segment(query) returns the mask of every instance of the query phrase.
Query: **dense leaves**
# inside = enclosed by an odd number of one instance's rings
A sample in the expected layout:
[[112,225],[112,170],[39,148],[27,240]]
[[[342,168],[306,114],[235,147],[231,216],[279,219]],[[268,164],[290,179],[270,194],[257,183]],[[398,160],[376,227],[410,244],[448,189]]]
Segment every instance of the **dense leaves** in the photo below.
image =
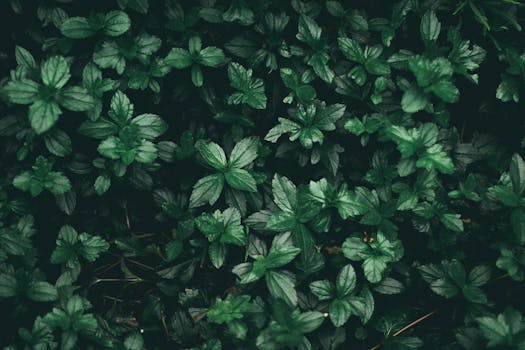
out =
[[1,350],[146,349],[227,350],[444,349],[525,349],[524,295],[525,265],[525,42],[523,34],[525,3],[514,0],[273,1],[219,0],[185,1],[176,0],[12,0],[0,2],[0,200],[0,346]]

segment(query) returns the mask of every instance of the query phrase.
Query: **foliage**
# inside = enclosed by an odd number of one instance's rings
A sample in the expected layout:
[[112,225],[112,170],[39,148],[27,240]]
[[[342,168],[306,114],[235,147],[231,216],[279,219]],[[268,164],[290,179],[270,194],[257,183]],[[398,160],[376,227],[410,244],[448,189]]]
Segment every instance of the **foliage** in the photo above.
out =
[[525,42],[523,34],[525,3],[515,0],[395,0],[391,1],[149,0],[0,0],[0,163],[4,170],[0,176],[0,307],[4,321],[0,333],[1,350],[107,349],[268,350],[403,349],[525,349],[524,295],[525,291]]

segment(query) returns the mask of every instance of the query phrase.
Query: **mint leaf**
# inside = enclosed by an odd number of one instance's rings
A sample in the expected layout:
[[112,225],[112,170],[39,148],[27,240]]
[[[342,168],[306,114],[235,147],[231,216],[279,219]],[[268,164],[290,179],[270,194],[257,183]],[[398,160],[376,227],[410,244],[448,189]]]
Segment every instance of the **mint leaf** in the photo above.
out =
[[231,86],[238,91],[228,97],[228,103],[231,104],[236,105],[244,103],[255,109],[265,109],[267,100],[264,89],[264,84],[262,80],[257,78],[252,78],[252,70],[244,68],[243,66],[237,63],[230,63],[228,66],[228,76]]

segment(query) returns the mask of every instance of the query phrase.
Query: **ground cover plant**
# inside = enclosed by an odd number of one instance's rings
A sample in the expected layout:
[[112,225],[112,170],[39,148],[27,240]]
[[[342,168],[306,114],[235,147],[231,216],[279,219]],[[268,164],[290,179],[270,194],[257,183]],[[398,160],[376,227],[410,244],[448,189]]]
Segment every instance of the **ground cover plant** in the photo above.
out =
[[364,1],[176,0],[7,0],[0,2],[0,311],[0,348],[5,350],[98,349],[136,350],[147,349],[239,350],[244,349],[525,349],[525,158],[525,5],[520,0],[370,0]]

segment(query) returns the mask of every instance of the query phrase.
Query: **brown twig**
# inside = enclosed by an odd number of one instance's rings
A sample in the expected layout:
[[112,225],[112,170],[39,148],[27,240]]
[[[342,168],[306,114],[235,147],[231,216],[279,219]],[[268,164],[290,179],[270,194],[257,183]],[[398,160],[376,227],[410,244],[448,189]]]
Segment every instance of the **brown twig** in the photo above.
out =
[[125,217],[126,225],[128,229],[128,231],[131,231],[131,228],[129,216],[127,205],[127,203],[124,204],[125,213]]
[[[402,328],[394,333],[393,335],[394,337],[399,335],[409,329],[415,326],[419,323],[430,317],[439,311],[439,309],[435,309],[431,311],[420,317]],[[380,348],[382,344],[382,342],[380,342],[370,349],[371,350],[375,350]]]
[[139,278],[98,278],[94,280],[90,285],[91,286],[101,282],[129,282],[136,283],[143,282],[145,281]]
[[[397,336],[402,333],[428,318],[439,311],[439,309],[434,309],[426,314],[407,325],[402,328],[394,333],[393,336]],[[506,273],[493,279],[489,281],[489,283],[494,282],[508,277],[510,276]],[[380,342],[370,349],[371,350],[376,350],[380,348],[382,344],[382,342]]]
[[154,268],[148,265],[142,263],[138,261],[131,259],[127,258],[129,259],[126,260],[136,265],[140,266],[145,269],[151,270],[155,270]]
[[421,317],[402,328],[393,334],[393,336],[397,336],[407,330],[421,322],[439,311],[439,309],[434,309]]

